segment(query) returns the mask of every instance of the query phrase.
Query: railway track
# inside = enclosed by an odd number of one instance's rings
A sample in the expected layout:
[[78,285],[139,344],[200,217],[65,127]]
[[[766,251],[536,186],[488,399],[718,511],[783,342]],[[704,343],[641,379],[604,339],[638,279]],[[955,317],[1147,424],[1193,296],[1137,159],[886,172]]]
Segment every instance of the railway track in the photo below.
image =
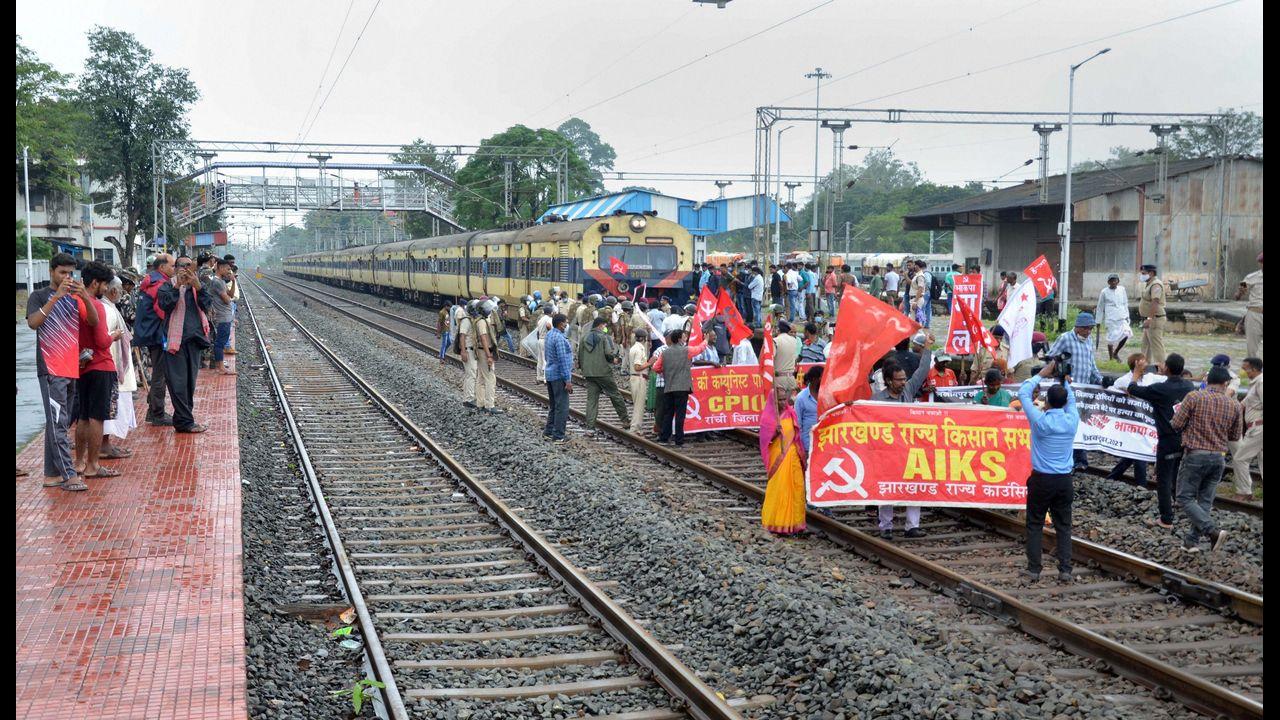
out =
[[[1262,597],[1195,577],[1080,539],[1073,539],[1074,557],[1086,564],[1075,585],[1028,587],[1015,578],[1022,556],[1022,527],[1011,515],[987,511],[937,510],[925,514],[926,538],[892,545],[873,536],[874,520],[862,509],[826,515],[810,512],[809,525],[863,555],[989,613],[1055,647],[1097,660],[1099,668],[1109,670],[1214,717],[1262,717]],[[765,478],[751,433],[726,433],[692,440],[678,453],[617,427],[602,419],[598,428],[647,453],[759,502],[763,497]],[[282,286],[430,353],[435,328],[344,297],[277,280]],[[497,371],[501,385],[532,402],[545,403],[527,363],[504,356]],[[573,414],[581,419],[581,393],[571,396]]]
[[471,702],[480,717],[527,717],[541,712],[528,698],[569,696],[586,709],[614,708],[605,715],[619,720],[653,720],[684,717],[734,719],[742,717],[607,595],[604,589],[532,528],[487,485],[438,446],[356,372],[314,338],[281,307],[255,303],[248,312],[322,526],[368,660],[370,676],[385,686],[377,695],[384,715],[391,718],[411,718],[416,703]]

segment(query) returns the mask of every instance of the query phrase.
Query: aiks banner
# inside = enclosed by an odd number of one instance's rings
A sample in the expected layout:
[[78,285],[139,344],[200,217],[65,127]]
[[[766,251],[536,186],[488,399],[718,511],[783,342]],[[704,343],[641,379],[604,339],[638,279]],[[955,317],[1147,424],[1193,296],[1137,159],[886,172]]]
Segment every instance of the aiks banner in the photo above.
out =
[[908,505],[968,507],[1020,508],[1026,504],[1026,481],[1031,471],[1029,426],[1024,414],[984,407],[863,402],[848,405],[822,417],[812,431],[810,456],[806,477],[807,503],[817,506],[868,505]]
[[766,395],[760,367],[753,365],[718,367],[692,367],[692,392],[689,397],[684,428],[686,434],[717,430],[723,430],[740,428],[757,429]]

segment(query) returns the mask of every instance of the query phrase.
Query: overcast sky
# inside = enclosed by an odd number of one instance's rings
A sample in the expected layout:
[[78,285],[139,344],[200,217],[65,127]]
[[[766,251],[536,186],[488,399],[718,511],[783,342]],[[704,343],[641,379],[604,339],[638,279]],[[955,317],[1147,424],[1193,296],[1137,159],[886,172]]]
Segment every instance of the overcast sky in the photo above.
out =
[[[80,72],[87,50],[85,31],[98,24],[133,32],[163,64],[188,68],[203,96],[190,114],[194,138],[289,141],[298,137],[309,104],[326,96],[344,59],[356,48],[308,136],[309,141],[401,143],[419,136],[440,144],[473,144],[516,123],[548,128],[577,113],[618,151],[617,169],[634,172],[752,172],[754,108],[768,104],[813,105],[813,81],[803,77],[818,65],[836,76],[822,91],[823,105],[881,108],[1066,111],[1068,66],[1106,46],[1113,50],[1077,73],[1076,108],[1081,111],[1202,112],[1230,106],[1262,112],[1262,2],[1245,0],[1150,28],[1102,38],[1221,3],[1210,0],[1164,0],[1156,2],[990,0],[986,1],[733,0],[725,10],[684,0],[451,0],[314,0],[291,2],[232,0],[192,3],[67,0],[18,0],[16,31],[41,58],[66,72]],[[846,134],[847,143],[888,145],[940,184],[999,177],[1038,154],[1038,138],[1029,128],[863,124]],[[1111,145],[1151,147],[1154,139],[1145,129],[1085,128],[1075,131],[1076,158],[1104,157]],[[814,156],[812,124],[799,124],[784,141],[783,173],[810,174]],[[693,198],[714,197],[712,183],[645,180],[639,183]],[[1065,132],[1052,137],[1051,170],[1065,167]],[[830,169],[830,134],[823,130],[820,167]],[[697,62],[607,102],[603,101],[692,61]],[[1021,63],[1017,60],[1079,43],[1083,46]],[[1009,66],[909,90],[1004,63]],[[728,194],[749,193],[749,181],[742,180]],[[1033,177],[1034,165],[1006,177]]]

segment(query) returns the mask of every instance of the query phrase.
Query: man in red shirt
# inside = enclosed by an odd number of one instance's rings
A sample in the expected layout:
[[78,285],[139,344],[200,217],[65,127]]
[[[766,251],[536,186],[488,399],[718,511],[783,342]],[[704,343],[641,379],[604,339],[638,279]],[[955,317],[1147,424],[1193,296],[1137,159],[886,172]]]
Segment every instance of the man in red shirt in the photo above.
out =
[[27,316],[28,326],[36,332],[36,364],[45,418],[44,453],[44,487],[60,487],[70,491],[82,491],[87,489],[75,469],[68,432],[76,404],[76,387],[79,376],[79,328],[86,324],[92,326],[100,323],[95,306],[85,303],[88,293],[84,286],[73,277],[77,261],[66,253],[57,253],[50,261],[50,284],[32,293],[28,299]]
[[102,478],[119,476],[119,471],[99,465],[99,454],[102,442],[104,421],[115,417],[118,381],[116,367],[110,349],[120,332],[111,333],[108,329],[105,310],[100,299],[114,276],[113,271],[105,264],[94,260],[85,266],[81,276],[88,296],[81,300],[94,311],[101,320],[94,326],[81,322],[79,333],[81,366],[77,389],[75,448],[75,465],[85,478]]
[[942,354],[934,357],[934,365],[929,371],[920,397],[928,401],[934,401],[934,390],[938,387],[953,387],[959,385],[955,372],[947,366],[951,359],[949,355]]

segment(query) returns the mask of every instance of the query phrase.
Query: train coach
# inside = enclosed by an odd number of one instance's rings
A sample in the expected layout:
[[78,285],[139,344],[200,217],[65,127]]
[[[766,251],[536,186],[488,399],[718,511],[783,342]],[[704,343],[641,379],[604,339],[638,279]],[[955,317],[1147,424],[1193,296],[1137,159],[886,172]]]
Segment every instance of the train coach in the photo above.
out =
[[619,214],[605,217],[546,223],[515,230],[489,230],[294,255],[284,259],[283,268],[288,275],[429,305],[458,298],[501,297],[512,303],[539,290],[547,298],[553,287],[575,294],[655,298],[665,295],[674,302],[688,303],[694,289],[692,236],[687,229],[674,222],[648,214]]

